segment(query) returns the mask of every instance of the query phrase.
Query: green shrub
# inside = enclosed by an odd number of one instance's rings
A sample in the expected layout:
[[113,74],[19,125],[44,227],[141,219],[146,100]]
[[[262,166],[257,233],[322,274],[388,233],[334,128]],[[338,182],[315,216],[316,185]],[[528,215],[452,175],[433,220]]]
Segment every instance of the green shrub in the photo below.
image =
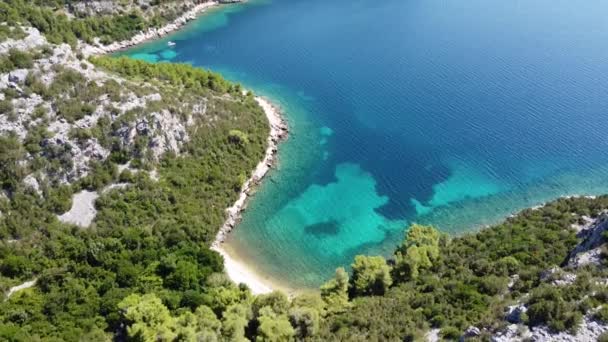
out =
[[233,129],[235,130],[230,130],[229,133],[228,137],[230,142],[240,145],[243,145],[248,143],[248,138],[247,134],[239,130]]
[[441,336],[445,339],[450,340],[458,340],[459,338],[462,334],[461,330],[455,327],[449,326],[441,329],[440,332]]
[[4,100],[0,101],[0,114],[2,114],[6,115],[12,112],[14,109],[12,102],[13,101],[7,100]]
[[604,305],[594,314],[594,318],[604,323],[608,323],[608,306]]
[[83,142],[93,137],[93,135],[90,130],[85,128],[74,127],[73,126],[68,133],[69,138],[81,142]]
[[96,108],[95,106],[89,103],[83,103],[77,99],[71,99],[69,100],[62,101],[57,104],[57,114],[65,119],[69,122],[72,123],[85,117],[86,116],[93,114]]

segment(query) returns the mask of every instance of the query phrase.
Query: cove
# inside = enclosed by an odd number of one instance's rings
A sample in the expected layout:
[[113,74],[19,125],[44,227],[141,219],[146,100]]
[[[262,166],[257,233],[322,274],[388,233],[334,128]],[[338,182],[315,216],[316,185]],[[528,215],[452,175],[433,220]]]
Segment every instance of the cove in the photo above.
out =
[[[608,193],[607,111],[608,105],[608,46],[601,43],[608,39],[608,3],[596,1],[581,3],[559,0],[506,1],[490,0],[453,1],[435,0],[416,1],[390,0],[382,1],[254,0],[244,4],[224,6],[210,11],[177,33],[120,53],[154,62],[184,62],[214,70],[281,104],[290,125],[291,137],[280,147],[279,164],[259,189],[227,243],[229,250],[257,271],[291,287],[317,287],[339,266],[348,266],[356,253],[391,255],[409,223],[431,224],[450,234],[462,234],[496,222],[517,211],[564,195]],[[168,48],[168,40],[177,44]]]

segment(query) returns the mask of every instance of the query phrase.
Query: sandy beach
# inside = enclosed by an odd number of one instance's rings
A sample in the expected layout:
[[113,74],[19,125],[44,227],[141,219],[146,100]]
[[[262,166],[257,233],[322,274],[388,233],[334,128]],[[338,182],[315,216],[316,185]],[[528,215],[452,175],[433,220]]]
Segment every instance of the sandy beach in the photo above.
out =
[[225,272],[234,283],[238,284],[242,283],[247,285],[253,294],[262,294],[271,292],[278,287],[277,286],[266,280],[248,268],[246,264],[239,261],[231,257],[229,253],[219,244],[210,248],[223,256]]
[[272,104],[269,100],[261,97],[256,97],[256,100],[263,110],[269,122],[270,130],[267,148],[263,159],[252,172],[251,176],[244,184],[237,200],[234,205],[226,209],[227,215],[227,219],[220,229],[211,248],[221,254],[224,258],[225,270],[229,277],[236,283],[243,283],[247,285],[254,294],[267,293],[277,288],[277,286],[259,276],[244,263],[233,257],[227,251],[222,245],[228,235],[236,226],[246,205],[247,200],[253,189],[263,178],[273,166],[276,161],[276,156],[278,144],[287,137],[288,129],[286,123],[282,118],[280,109]]

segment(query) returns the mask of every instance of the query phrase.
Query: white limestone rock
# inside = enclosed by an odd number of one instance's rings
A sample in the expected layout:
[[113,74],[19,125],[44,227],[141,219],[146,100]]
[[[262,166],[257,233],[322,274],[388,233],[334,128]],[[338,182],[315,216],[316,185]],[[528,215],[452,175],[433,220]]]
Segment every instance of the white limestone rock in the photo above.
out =
[[8,75],[8,79],[9,83],[22,84],[24,83],[29,73],[29,70],[25,69],[18,69],[11,71]]
[[603,234],[608,228],[608,213],[603,213],[592,223],[580,231],[577,235],[580,238],[585,239],[577,245],[569,255],[567,263],[572,267],[579,267],[591,263],[598,265],[600,264],[601,246],[605,241]]
[[45,37],[35,28],[31,27],[25,27],[21,29],[23,29],[27,35],[24,39],[18,40],[9,39],[1,43],[0,44],[0,54],[4,54],[12,49],[25,50],[29,50],[40,47],[47,44]]
[[39,196],[43,194],[42,193],[40,189],[40,186],[38,181],[33,174],[29,174],[31,175],[26,176],[23,180],[24,185],[30,188],[36,192]]

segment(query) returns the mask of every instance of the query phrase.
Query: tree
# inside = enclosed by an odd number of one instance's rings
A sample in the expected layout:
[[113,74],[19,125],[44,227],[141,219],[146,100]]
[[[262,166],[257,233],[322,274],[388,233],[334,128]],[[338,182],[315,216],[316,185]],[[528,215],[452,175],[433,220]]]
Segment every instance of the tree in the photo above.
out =
[[258,332],[256,341],[270,341],[274,342],[291,341],[295,335],[295,331],[291,325],[286,315],[278,315],[269,307],[263,307],[260,311],[258,320],[260,324],[257,331]]
[[319,329],[319,321],[320,315],[318,310],[312,308],[306,307],[295,307],[290,310],[289,316],[289,320],[292,326],[295,327],[295,333],[299,339],[303,339],[314,336],[318,333]]
[[[325,310],[325,303],[321,297],[319,293],[315,292],[310,293],[306,292],[299,295],[292,300],[292,308],[303,307],[311,308],[315,310],[321,314],[323,314]],[[346,284],[348,284],[348,280],[346,280]]]
[[390,274],[390,268],[383,257],[379,256],[364,256],[360,255],[355,257],[355,262],[351,265],[353,270],[353,276],[352,280],[354,295],[383,295],[393,282]]
[[405,280],[419,277],[419,268],[428,268],[432,266],[434,261],[439,257],[439,251],[440,233],[432,227],[414,224],[409,229],[407,233],[406,239],[395,254],[395,268],[394,273],[397,278],[401,280]]
[[30,277],[32,272],[33,265],[31,261],[27,258],[22,256],[14,255],[7,255],[0,263],[0,273],[7,277]]
[[286,314],[288,311],[290,305],[286,295],[279,291],[273,291],[273,292],[266,294],[259,295],[256,297],[252,306],[254,317],[258,317],[261,309],[265,307],[269,308],[278,315]]
[[210,342],[219,340],[221,324],[211,309],[205,306],[200,306],[194,314],[189,311],[184,312],[178,317],[176,323],[177,327],[176,329],[177,341],[201,341]]
[[245,328],[247,327],[252,310],[243,304],[234,304],[227,308],[223,315],[222,324],[222,334],[227,340],[239,342],[244,341],[248,341],[245,337]]
[[137,295],[139,294],[131,294],[119,303],[118,307],[122,313],[127,325],[127,334],[130,340],[135,341],[171,341],[177,336],[175,332],[176,328],[176,323],[174,319],[170,314],[168,309],[163,305],[160,299],[153,294]]
[[[196,323],[198,327],[199,332],[204,336],[209,336],[213,335],[218,336],[221,334],[221,323],[214,313],[209,307],[205,306],[201,306],[196,309],[195,313],[196,319]],[[207,341],[206,338],[202,340]]]
[[180,341],[193,341],[197,340],[197,333],[196,318],[194,314],[189,311],[184,311],[181,315],[177,317],[176,321],[175,334],[176,335],[175,340]]
[[249,139],[247,134],[239,130],[235,129],[229,131],[229,141],[232,143],[239,145],[245,145],[249,143]]
[[211,300],[208,304],[214,312],[219,316],[222,316],[225,311],[230,307],[239,303],[250,303],[250,293],[248,290],[244,291],[237,287],[233,285],[227,287],[215,287],[208,290]]
[[176,264],[175,268],[172,273],[165,277],[165,284],[172,289],[181,290],[194,289],[198,288],[199,282],[200,281],[199,268],[196,264],[186,260],[178,260]]
[[344,268],[341,267],[336,269],[334,278],[322,285],[320,289],[322,298],[327,305],[327,309],[328,313],[335,313],[344,311],[348,306],[348,286],[349,280],[348,275]]

